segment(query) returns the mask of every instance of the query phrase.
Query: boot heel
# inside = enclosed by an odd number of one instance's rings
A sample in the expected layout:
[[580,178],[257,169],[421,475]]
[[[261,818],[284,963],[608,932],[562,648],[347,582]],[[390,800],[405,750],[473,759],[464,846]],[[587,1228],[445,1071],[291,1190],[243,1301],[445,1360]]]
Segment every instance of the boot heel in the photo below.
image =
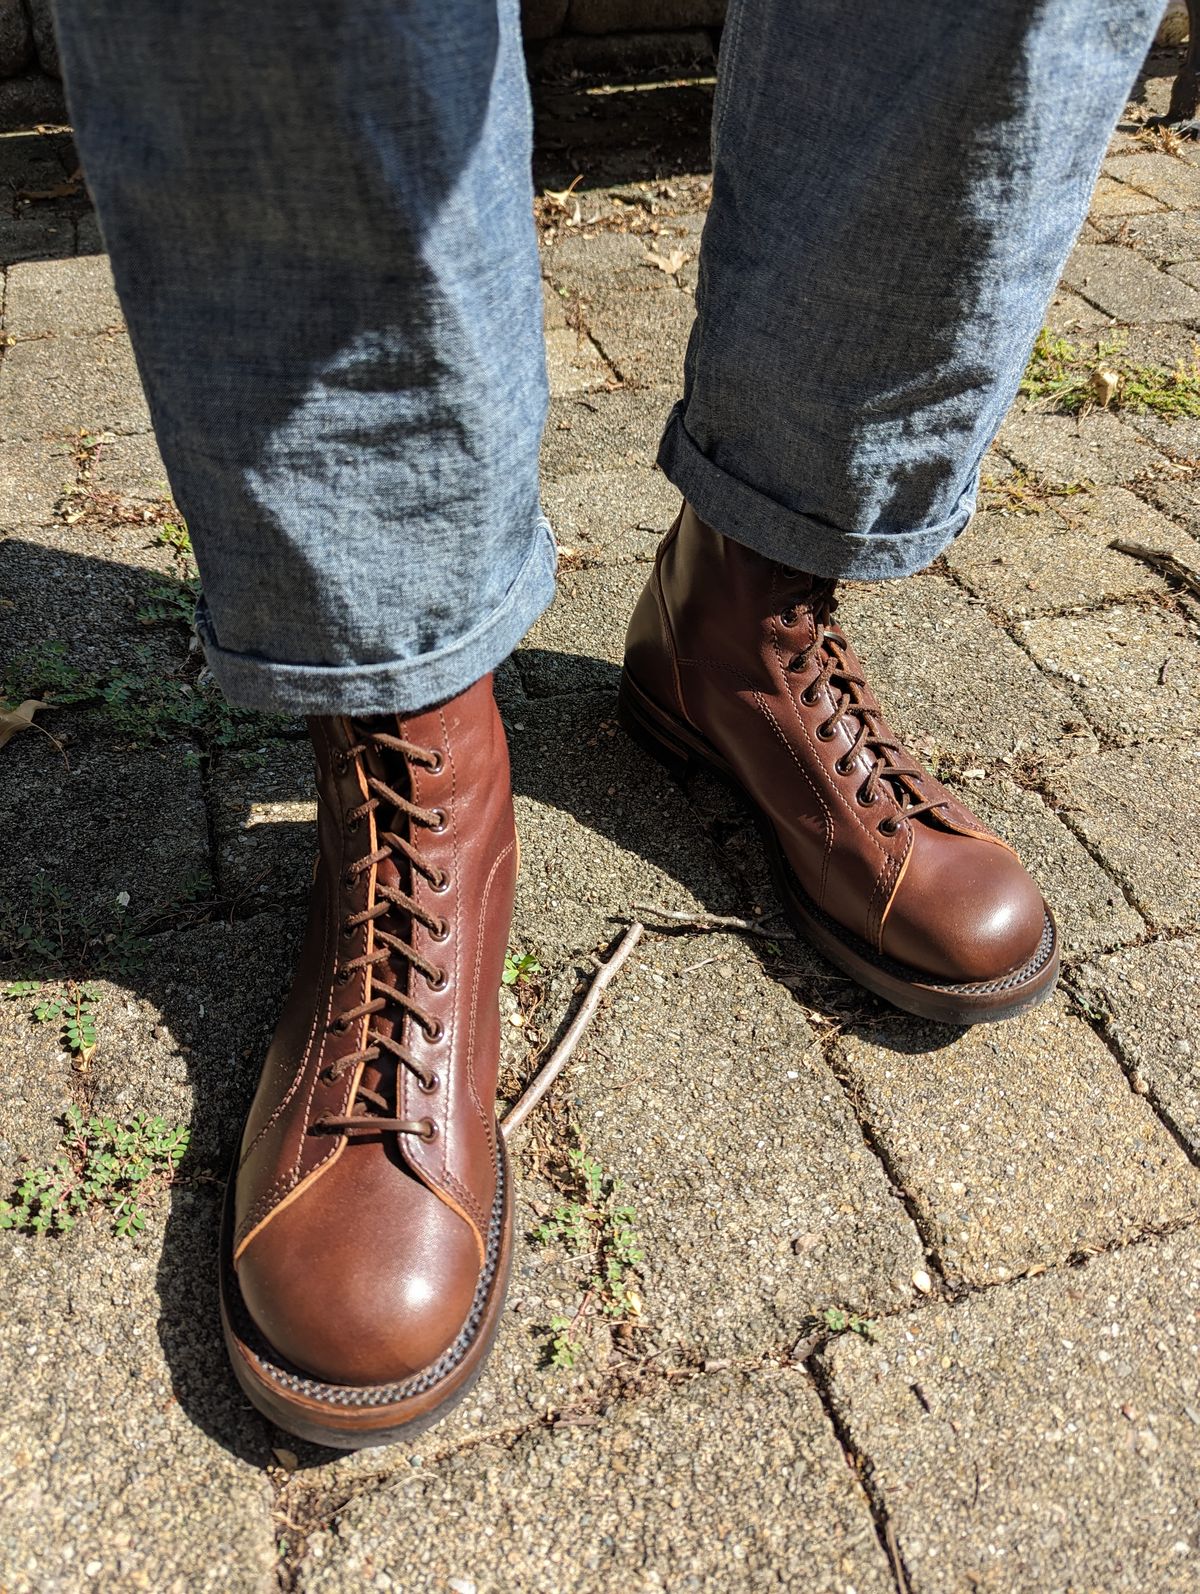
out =
[[668,721],[652,707],[627,674],[623,673],[618,691],[617,714],[618,722],[632,740],[673,774],[680,777],[687,773],[694,760],[692,751],[672,732]]

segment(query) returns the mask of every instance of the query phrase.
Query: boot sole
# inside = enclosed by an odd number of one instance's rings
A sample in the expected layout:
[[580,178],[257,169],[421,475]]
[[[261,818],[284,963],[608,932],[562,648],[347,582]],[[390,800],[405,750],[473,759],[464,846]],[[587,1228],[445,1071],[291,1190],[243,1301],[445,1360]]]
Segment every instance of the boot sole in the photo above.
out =
[[1042,935],[1036,952],[1023,967],[995,979],[976,982],[941,982],[879,953],[820,909],[806,893],[785,855],[774,826],[719,753],[699,733],[658,706],[624,670],[618,694],[618,721],[633,740],[674,774],[682,774],[697,763],[711,769],[735,788],[752,812],[762,836],[772,873],[790,922],[800,935],[863,987],[902,1010],[933,1022],[961,1027],[1014,1017],[1043,1001],[1056,986],[1060,962],[1059,940],[1053,917],[1047,908]]
[[490,1225],[486,1261],[467,1322],[452,1345],[427,1369],[395,1383],[361,1386],[326,1383],[283,1361],[258,1332],[241,1297],[232,1257],[234,1171],[228,1180],[221,1236],[220,1293],[222,1329],[231,1364],[242,1391],[261,1414],[292,1435],[318,1445],[348,1451],[414,1439],[448,1415],[472,1390],[483,1370],[498,1330],[507,1291],[512,1258],[513,1212],[511,1171],[502,1135],[497,1131],[499,1153],[497,1191]]

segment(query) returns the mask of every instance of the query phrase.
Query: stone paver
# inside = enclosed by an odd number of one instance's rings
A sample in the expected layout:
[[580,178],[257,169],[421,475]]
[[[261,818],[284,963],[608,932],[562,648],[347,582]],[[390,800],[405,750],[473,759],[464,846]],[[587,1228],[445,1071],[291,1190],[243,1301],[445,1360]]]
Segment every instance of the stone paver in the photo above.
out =
[[[1134,156],[1111,159],[1105,163],[1105,172],[1110,179],[1114,179],[1163,204],[1183,213],[1194,212],[1200,205],[1200,172],[1182,161],[1167,154],[1149,152]],[[1104,212],[1107,207],[1102,199],[1100,206],[1093,205],[1093,211]]]
[[[1081,755],[1047,774],[1048,785],[1067,824],[1080,833],[1122,882],[1136,906],[1156,929],[1182,929],[1200,926],[1200,907],[1195,884],[1200,875],[1200,836],[1193,821],[1200,757],[1194,744],[1175,745],[1165,741],[1122,748],[1119,755],[1109,752]],[[1137,804],[1137,824],[1130,824],[1130,802]]]
[[[846,590],[839,612],[898,731],[928,756],[968,765],[1021,756],[1053,754],[1061,742],[1065,727],[1078,725],[1078,713],[1070,699],[1042,675],[980,606],[937,575],[924,574],[900,583],[861,584]],[[976,687],[984,679],[991,685],[985,696]]]
[[312,1543],[300,1585],[306,1594],[336,1594],[364,1588],[410,1592],[472,1589],[478,1594],[527,1589],[584,1594],[671,1589],[810,1590],[828,1594],[883,1594],[894,1587],[862,1493],[846,1463],[806,1376],[791,1371],[757,1375],[715,1374],[633,1403],[617,1403],[597,1424],[532,1430],[508,1447],[484,1446],[404,1470],[384,1489],[353,1503]]
[[659,471],[634,467],[611,471],[582,471],[544,484],[543,506],[561,546],[571,549],[582,561],[614,562],[618,560],[652,561],[659,539],[680,509],[680,494]]
[[1200,1038],[1196,1036],[1195,1016],[1200,999],[1200,942],[1194,938],[1164,941],[1120,951],[1083,966],[1076,979],[1085,1002],[1096,1003],[1123,1058],[1161,1103],[1194,1152],[1200,1155]]
[[57,503],[64,488],[75,481],[76,469],[71,445],[65,441],[32,444],[26,443],[0,443],[0,536],[22,527],[44,525],[51,521]]
[[959,1594],[968,1589],[1010,1594],[1073,1594],[1093,1590],[1193,1594],[1200,1577],[1194,1482],[1200,1399],[1200,1247],[1188,1236],[1135,1247],[1088,1263],[886,1324],[878,1345],[842,1335],[827,1361],[833,1400],[884,1499],[913,1594]]
[[1000,1028],[981,1025],[957,1038],[890,1014],[875,1027],[846,1035],[839,1045],[858,1109],[889,1154],[894,1175],[913,1200],[941,1261],[952,1277],[976,1284],[1003,1280],[1032,1266],[1057,1262],[1079,1250],[1103,1248],[1150,1228],[1200,1215],[1200,1177],[1143,1100],[1135,1096],[1101,1040],[1057,998]]
[[124,316],[116,296],[106,256],[85,256],[74,259],[14,265],[7,275],[3,325],[6,335],[20,339],[48,335],[65,336],[101,333],[124,325]]
[[1057,415],[1032,407],[1012,410],[1001,429],[996,445],[1027,473],[1064,485],[1088,483],[1101,485],[1141,478],[1163,466],[1155,449],[1125,419],[1100,409],[1081,416]]
[[34,441],[44,437],[68,437],[83,431],[143,432],[151,426],[128,338],[123,334],[85,339],[39,339],[17,344],[6,352],[0,370],[0,440],[20,439]]
[[1020,634],[1035,660],[1047,671],[1072,687],[1092,724],[1113,740],[1124,744],[1154,739],[1174,740],[1194,736],[1200,728],[1200,642],[1194,624],[1169,610],[1125,603],[1091,613],[1021,622]]
[[1078,607],[1094,607],[1098,600],[1124,599],[1146,593],[1166,594],[1169,585],[1153,566],[1109,548],[1114,538],[1140,544],[1157,551],[1171,552],[1186,563],[1197,558],[1196,543],[1164,516],[1121,487],[1053,499],[1054,508],[1040,508],[1036,513],[982,512],[947,552],[947,563],[961,581],[996,612],[1015,617],[1035,616]]
[[1147,321],[1200,322],[1200,293],[1161,271],[1142,255],[1117,245],[1077,245],[1063,273],[1067,283],[1097,307],[1121,321],[1138,322]]

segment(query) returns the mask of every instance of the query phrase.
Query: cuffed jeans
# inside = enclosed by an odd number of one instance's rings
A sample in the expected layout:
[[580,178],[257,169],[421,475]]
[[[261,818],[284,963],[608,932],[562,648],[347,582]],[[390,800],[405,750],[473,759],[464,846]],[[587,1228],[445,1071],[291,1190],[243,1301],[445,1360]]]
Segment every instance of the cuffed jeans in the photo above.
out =
[[[233,701],[270,711],[361,714],[414,709],[460,692],[509,653],[552,596],[555,545],[539,506],[537,460],[546,404],[539,273],[531,209],[529,107],[514,0],[57,0],[60,43],[76,132],[173,490],[190,527],[205,594],[198,619],[213,673]],[[722,46],[714,126],[714,183],[681,398],[669,418],[658,462],[704,520],[769,557],[819,575],[868,579],[905,575],[927,565],[969,521],[981,458],[1005,413],[1090,194],[1107,139],[1154,32],[1162,0],[918,0],[903,6],[881,0],[731,0]]]

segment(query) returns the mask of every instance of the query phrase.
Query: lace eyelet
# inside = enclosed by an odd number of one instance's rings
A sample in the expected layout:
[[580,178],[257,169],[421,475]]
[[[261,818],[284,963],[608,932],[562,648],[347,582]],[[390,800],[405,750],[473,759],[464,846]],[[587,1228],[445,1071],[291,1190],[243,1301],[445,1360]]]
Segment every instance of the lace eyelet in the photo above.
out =
[[340,750],[335,753],[333,762],[335,774],[339,776],[344,776],[348,771],[350,767],[350,760],[347,754]]
[[341,931],[342,937],[347,940],[353,939],[357,929],[357,926],[350,924],[343,924]]
[[433,976],[426,975],[427,986],[432,990],[436,992],[444,991],[448,985],[448,972],[444,969],[438,969]]
[[424,1027],[428,1042],[435,1044],[441,1041],[445,1034],[445,1026],[441,1019],[435,1019]]
[[843,757],[835,761],[834,768],[836,773],[842,776],[848,776],[853,773],[853,766],[847,764]]
[[346,826],[347,834],[352,835],[357,834],[361,824],[361,819],[356,819],[348,820]]
[[781,612],[779,617],[782,624],[786,627],[790,627],[796,624],[797,618],[797,612],[794,607],[790,607]]
[[865,788],[861,786],[855,794],[856,801],[860,806],[867,807],[873,806],[878,802],[879,797],[877,792],[869,796],[864,795]]
[[439,920],[437,926],[430,929],[430,937],[434,942],[443,943],[449,938],[450,932],[450,926],[448,921],[444,918]]
[[822,722],[816,729],[816,734],[819,740],[826,742],[831,741],[836,733],[835,729],[830,728],[828,722]]
[[803,705],[810,707],[815,706],[818,700],[817,695],[808,688],[805,688],[800,695],[800,700]]
[[347,870],[343,878],[344,886],[348,889],[354,889],[357,884],[358,878],[357,874],[352,870]]
[[439,807],[431,811],[432,822],[428,827],[433,834],[440,834],[445,831],[447,824],[447,817],[445,811]]
[[321,1071],[321,1077],[324,1082],[330,1084],[336,1083],[340,1077],[340,1073],[330,1066],[326,1066]]
[[351,971],[344,969],[339,969],[335,975],[335,982],[339,985],[343,986],[347,984],[352,977]]
[[436,894],[441,895],[448,891],[450,886],[450,877],[447,871],[441,871],[439,878],[435,881],[429,882],[430,890]]
[[431,754],[426,766],[429,773],[436,776],[442,773],[444,766],[444,760],[440,751],[434,750]]
[[418,1130],[419,1138],[428,1143],[432,1141],[436,1138],[438,1131],[436,1123],[431,1119],[420,1120],[422,1127]]
[[339,1016],[331,1021],[328,1028],[335,1033],[340,1034],[346,1033],[349,1027],[348,1021],[344,1018]]
[[439,1088],[440,1082],[439,1075],[435,1072],[427,1075],[418,1076],[417,1083],[421,1092],[428,1095],[433,1094]]
[[880,833],[886,836],[894,836],[900,830],[900,821],[890,816],[884,818],[879,822],[878,829]]

